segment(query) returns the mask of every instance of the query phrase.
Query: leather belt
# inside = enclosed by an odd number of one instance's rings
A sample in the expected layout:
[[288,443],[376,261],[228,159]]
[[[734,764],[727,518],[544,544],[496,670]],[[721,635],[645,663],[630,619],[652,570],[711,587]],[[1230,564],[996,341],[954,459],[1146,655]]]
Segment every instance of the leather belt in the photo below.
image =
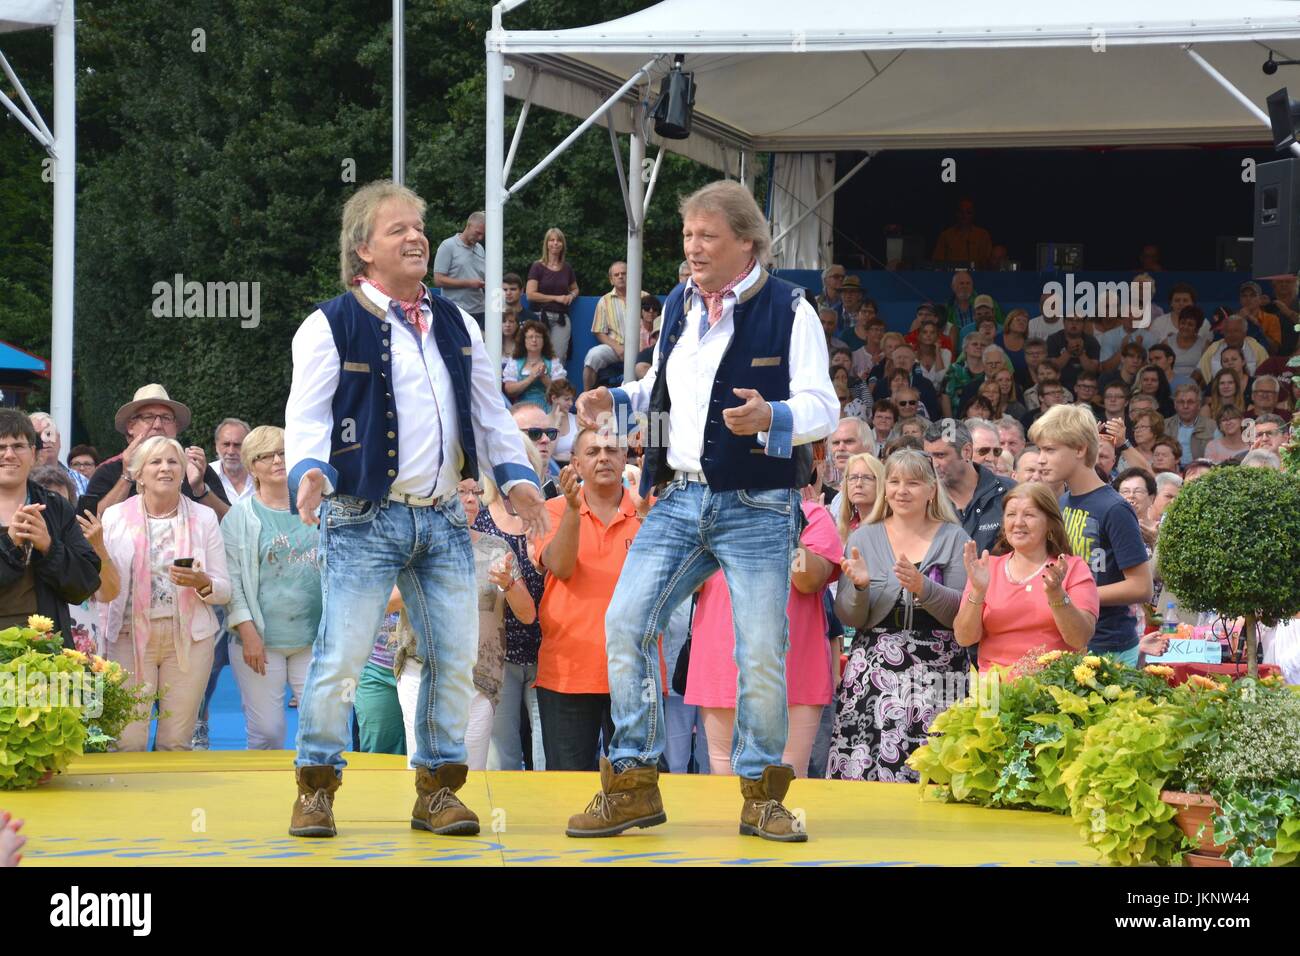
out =
[[454,498],[458,493],[454,491],[441,496],[420,496],[403,493],[392,492],[388,495],[389,500],[401,503],[411,507],[438,507]]
[[688,482],[693,482],[707,485],[708,481],[707,478],[703,472],[695,472],[677,471],[674,478],[683,479]]

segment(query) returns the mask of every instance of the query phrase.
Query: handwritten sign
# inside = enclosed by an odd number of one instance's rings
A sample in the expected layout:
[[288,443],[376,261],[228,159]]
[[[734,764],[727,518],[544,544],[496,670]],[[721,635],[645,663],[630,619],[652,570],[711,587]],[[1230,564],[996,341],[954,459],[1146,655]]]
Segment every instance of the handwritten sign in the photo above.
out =
[[1193,638],[1171,638],[1168,643],[1165,653],[1160,656],[1150,656],[1146,658],[1147,663],[1169,664],[1174,663],[1221,663],[1222,649],[1219,642]]

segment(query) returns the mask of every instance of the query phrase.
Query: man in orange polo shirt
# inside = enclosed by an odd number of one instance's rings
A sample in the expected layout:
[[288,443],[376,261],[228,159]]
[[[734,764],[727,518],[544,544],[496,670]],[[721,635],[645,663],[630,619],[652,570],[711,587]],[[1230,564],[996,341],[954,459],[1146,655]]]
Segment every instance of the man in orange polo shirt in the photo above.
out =
[[641,526],[634,497],[621,483],[627,454],[616,439],[585,428],[574,439],[571,464],[562,470],[559,481],[564,496],[547,501],[553,528],[541,543],[541,561],[549,573],[539,612],[543,636],[539,654],[536,684],[547,770],[596,771],[601,730],[607,742],[612,738],[604,617],[632,542]]

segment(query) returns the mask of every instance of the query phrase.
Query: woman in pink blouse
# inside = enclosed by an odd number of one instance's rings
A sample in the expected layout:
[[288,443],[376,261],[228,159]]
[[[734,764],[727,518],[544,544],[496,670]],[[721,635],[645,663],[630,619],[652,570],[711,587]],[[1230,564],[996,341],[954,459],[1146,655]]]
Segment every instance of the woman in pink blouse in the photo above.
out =
[[[789,624],[789,647],[786,660],[786,682],[789,707],[789,732],[782,762],[792,766],[797,777],[806,777],[811,753],[824,707],[833,701],[830,652],[822,592],[838,574],[842,547],[835,523],[826,507],[807,499],[801,504],[807,520],[792,567],[792,583],[787,609]],[[738,673],[735,657],[732,608],[728,587],[722,572],[718,572],[704,583],[695,608],[685,704],[703,708],[703,725],[708,742],[711,773],[733,774],[731,759],[740,742],[735,740],[734,723]]]
[[1036,481],[1015,486],[1004,495],[1002,531],[993,554],[978,555],[973,541],[966,544],[964,554],[968,582],[954,626],[956,641],[963,646],[979,645],[979,668],[1010,666],[1031,651],[1077,651],[1085,649],[1093,634],[1099,609],[1098,590],[1086,559],[1072,554],[1056,498],[1047,486]]

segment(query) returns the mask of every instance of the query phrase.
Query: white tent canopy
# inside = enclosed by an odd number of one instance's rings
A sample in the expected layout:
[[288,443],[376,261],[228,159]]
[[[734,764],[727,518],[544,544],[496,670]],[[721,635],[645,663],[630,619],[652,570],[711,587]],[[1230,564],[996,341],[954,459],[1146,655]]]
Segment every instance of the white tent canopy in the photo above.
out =
[[[646,104],[678,53],[698,83],[692,137],[661,146],[749,180],[754,152],[797,153],[848,150],[1268,142],[1269,130],[1261,103],[1286,80],[1259,69],[1271,51],[1281,59],[1300,58],[1300,0],[996,0],[980,5],[961,0],[919,0],[908,5],[871,0],[668,0],[614,21],[569,30],[517,31],[503,29],[501,17],[527,0],[501,0],[487,39],[487,285],[500,288],[503,204],[559,153],[559,148],[521,182],[507,188],[503,151],[504,95],[555,110],[605,122],[632,136],[629,193],[638,192]],[[640,203],[629,201],[628,298],[640,295]],[[499,348],[499,308],[488,307],[488,343]]]
[[[598,91],[612,92],[654,53],[686,54],[685,68],[697,75],[696,136],[677,149],[721,169],[720,148],[799,152],[826,150],[1260,141],[1268,131],[1185,54],[1184,46],[1193,44],[1233,85],[1258,104],[1285,80],[1260,71],[1270,48],[1283,56],[1300,55],[1300,1],[1275,0],[996,0],[991,4],[936,0],[905,4],[868,0],[665,0],[648,9],[608,23],[573,30],[503,32],[495,38],[508,63],[517,68],[505,91],[521,99],[533,82],[533,103],[584,117],[592,111]],[[666,57],[651,72],[657,79],[671,64]]]

